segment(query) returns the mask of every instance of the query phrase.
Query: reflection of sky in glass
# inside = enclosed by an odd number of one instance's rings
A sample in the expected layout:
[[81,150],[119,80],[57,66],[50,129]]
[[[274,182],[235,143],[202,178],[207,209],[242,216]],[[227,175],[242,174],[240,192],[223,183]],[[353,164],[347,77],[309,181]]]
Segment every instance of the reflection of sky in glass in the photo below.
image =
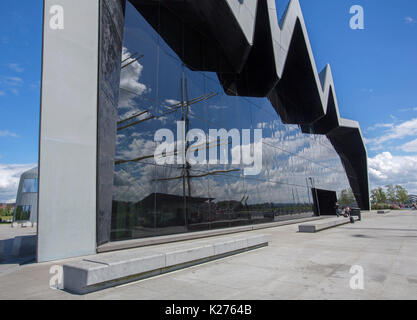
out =
[[[298,126],[283,124],[278,115],[266,98],[252,98],[229,96],[225,94],[214,73],[190,71],[139,14],[130,4],[127,8],[123,58],[127,59],[130,55],[137,53],[143,57],[122,70],[119,109],[119,121],[139,113],[144,113],[131,121],[142,121],[137,124],[118,131],[116,156],[117,160],[129,160],[141,158],[140,161],[116,164],[114,179],[114,200],[136,203],[153,193],[160,193],[183,196],[183,184],[182,171],[181,165],[156,166],[152,156],[156,146],[153,140],[155,131],[161,128],[169,128],[176,134],[176,121],[182,120],[183,114],[178,105],[182,98],[190,100],[212,94],[216,95],[191,105],[189,112],[190,129],[199,128],[208,133],[208,129],[263,129],[263,170],[259,176],[243,176],[242,170],[233,172],[190,178],[190,194],[194,197],[215,198],[214,202],[246,199],[247,204],[270,203],[311,203],[310,184],[308,180],[311,176],[317,188],[340,191],[349,187],[345,172],[339,157],[325,136],[303,134]],[[190,170],[190,176],[200,176],[213,171],[236,169],[243,169],[243,166],[219,165],[195,165]],[[187,90],[181,94],[181,79],[183,75],[187,80]]]
[[37,193],[38,191],[38,184],[37,179],[25,179],[23,185],[22,193]]
[[[127,10],[124,59],[137,52],[144,57],[122,71],[121,92],[121,101],[119,107],[119,119],[125,119],[135,113],[149,111],[136,119],[142,120],[155,116],[157,117],[120,131],[118,137],[117,158],[127,160],[152,155],[156,147],[153,137],[155,131],[163,127],[176,131],[176,122],[182,119],[182,108],[173,111],[170,107],[181,101],[181,78],[183,73],[187,79],[189,100],[213,93],[218,95],[207,100],[192,105],[189,112],[190,128],[201,128],[207,132],[211,128],[263,129],[263,172],[257,177],[244,177],[237,172],[199,178],[192,182],[192,192],[200,195],[209,194],[217,199],[227,198],[231,189],[234,195],[250,193],[249,202],[305,202],[307,190],[306,177],[314,177],[316,187],[327,189],[340,190],[347,187],[347,180],[339,158],[325,137],[304,135],[297,126],[284,126],[267,99],[234,97],[225,95],[214,74],[189,71],[166,45],[157,45],[163,42],[139,15],[133,10]],[[142,161],[119,165],[116,169],[115,178],[116,185],[115,199],[129,201],[138,201],[148,194],[155,191],[180,195],[182,191],[181,181],[163,181],[158,179],[181,176],[181,168],[177,165],[155,166],[151,157]],[[209,171],[227,169],[231,166],[209,166],[197,165],[191,169],[196,175]]]

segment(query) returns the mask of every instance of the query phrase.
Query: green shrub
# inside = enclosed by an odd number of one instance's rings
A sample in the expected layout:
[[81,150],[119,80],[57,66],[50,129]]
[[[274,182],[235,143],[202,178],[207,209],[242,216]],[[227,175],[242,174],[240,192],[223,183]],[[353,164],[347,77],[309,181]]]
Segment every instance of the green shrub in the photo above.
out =
[[398,205],[384,204],[378,203],[380,204],[372,204],[372,210],[400,210],[400,207]]

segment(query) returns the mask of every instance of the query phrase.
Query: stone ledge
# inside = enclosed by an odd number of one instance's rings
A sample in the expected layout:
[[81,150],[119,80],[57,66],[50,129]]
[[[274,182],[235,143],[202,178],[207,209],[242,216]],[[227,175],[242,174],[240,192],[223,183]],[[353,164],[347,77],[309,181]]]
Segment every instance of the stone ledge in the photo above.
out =
[[101,254],[74,262],[68,263],[63,266],[64,274],[64,290],[77,294],[83,294],[134,281],[165,273],[198,264],[218,259],[235,254],[266,246],[270,240],[270,235],[244,235],[205,239],[204,241],[195,241],[150,247],[133,249]]
[[385,214],[390,213],[390,210],[379,210],[378,209],[377,214]]
[[190,240],[199,240],[211,237],[223,236],[237,234],[244,232],[273,228],[290,225],[313,221],[326,219],[327,218],[312,216],[314,217],[302,218],[293,218],[281,221],[258,224],[227,228],[202,231],[176,234],[152,237],[140,239],[134,239],[112,242],[101,245],[97,248],[97,252],[100,253],[144,247]]
[[[299,232],[304,233],[314,233],[327,229],[335,227],[342,225],[349,224],[351,220],[341,217],[337,218],[332,218],[319,221],[312,223],[304,224],[300,224],[299,227]],[[354,217],[355,221],[359,221],[357,217]]]

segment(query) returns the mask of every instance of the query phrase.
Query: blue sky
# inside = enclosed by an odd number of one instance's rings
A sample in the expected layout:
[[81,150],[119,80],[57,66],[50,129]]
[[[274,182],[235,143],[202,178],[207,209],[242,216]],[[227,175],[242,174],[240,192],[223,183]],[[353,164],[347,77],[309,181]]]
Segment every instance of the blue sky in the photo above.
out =
[[[359,121],[368,146],[371,186],[393,183],[402,184],[417,194],[417,142],[417,1],[411,0],[300,0],[317,65],[320,69],[330,62],[335,82],[341,116]],[[36,164],[38,156],[38,144],[42,27],[42,0],[16,0],[7,2],[0,0],[0,202],[11,199],[16,187],[17,178],[21,171]],[[348,11],[352,5],[360,5],[364,8],[365,30],[353,30],[348,26],[351,15]],[[278,12],[283,12],[288,1],[277,1]]]

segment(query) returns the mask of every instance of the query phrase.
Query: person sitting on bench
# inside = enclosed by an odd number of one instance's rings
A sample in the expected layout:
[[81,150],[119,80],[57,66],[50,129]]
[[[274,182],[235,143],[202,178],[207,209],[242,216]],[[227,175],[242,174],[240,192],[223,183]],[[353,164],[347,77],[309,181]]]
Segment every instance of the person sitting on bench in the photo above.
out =
[[346,208],[345,213],[346,217],[350,218],[351,216],[351,210],[349,206],[347,207]]

